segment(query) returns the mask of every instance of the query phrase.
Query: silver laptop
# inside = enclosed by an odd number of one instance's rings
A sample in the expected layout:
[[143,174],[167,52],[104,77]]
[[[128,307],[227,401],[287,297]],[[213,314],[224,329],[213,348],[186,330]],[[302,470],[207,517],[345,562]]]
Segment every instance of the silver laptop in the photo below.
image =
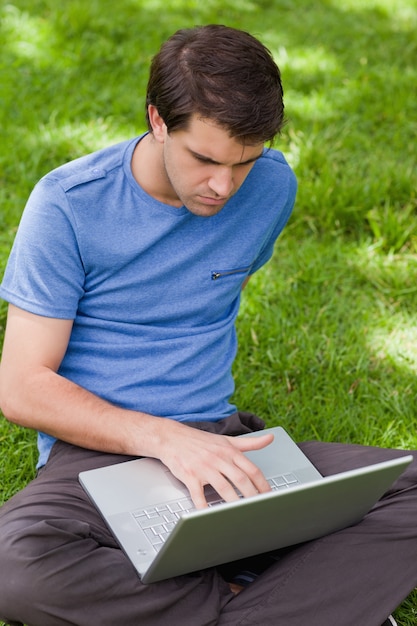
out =
[[79,473],[79,480],[145,584],[307,541],[330,533],[359,522],[413,459],[411,455],[326,477],[322,476],[283,429],[276,427],[246,436],[255,436],[268,432],[274,432],[274,442],[261,450],[244,453],[261,469],[271,485],[270,492],[228,503],[220,502],[215,491],[207,487],[208,508],[196,511],[190,499],[188,491],[158,459],[144,458]]

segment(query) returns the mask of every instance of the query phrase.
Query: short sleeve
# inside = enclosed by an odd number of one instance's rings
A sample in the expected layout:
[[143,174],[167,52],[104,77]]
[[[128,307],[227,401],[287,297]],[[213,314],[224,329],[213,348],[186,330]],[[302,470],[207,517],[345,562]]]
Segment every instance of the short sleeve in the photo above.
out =
[[[255,273],[261,267],[272,257],[275,243],[288,221],[292,213],[294,207],[297,190],[297,181],[295,175],[291,169],[287,166],[286,168],[287,178],[283,186],[280,190],[279,194],[282,204],[277,214],[277,219],[271,226],[270,234],[255,261],[251,269],[251,274]],[[274,197],[269,200],[274,203]],[[285,192],[283,197],[284,188]]]
[[77,239],[75,220],[68,204],[66,194],[57,181],[44,178],[35,187],[24,210],[0,288],[0,297],[18,307],[38,315],[64,319],[74,319],[83,290],[85,276]]

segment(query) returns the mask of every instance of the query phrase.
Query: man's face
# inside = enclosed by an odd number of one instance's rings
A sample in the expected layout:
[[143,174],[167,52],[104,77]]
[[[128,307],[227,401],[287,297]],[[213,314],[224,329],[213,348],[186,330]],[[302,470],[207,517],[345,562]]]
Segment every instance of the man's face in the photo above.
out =
[[262,154],[264,144],[244,145],[234,138],[230,137],[227,131],[210,120],[199,118],[193,115],[187,129],[174,131],[169,134],[164,124],[162,148],[164,174],[172,191],[173,204],[179,206],[183,205],[193,214],[205,217],[213,216],[220,211],[231,197],[237,192],[256,161]]

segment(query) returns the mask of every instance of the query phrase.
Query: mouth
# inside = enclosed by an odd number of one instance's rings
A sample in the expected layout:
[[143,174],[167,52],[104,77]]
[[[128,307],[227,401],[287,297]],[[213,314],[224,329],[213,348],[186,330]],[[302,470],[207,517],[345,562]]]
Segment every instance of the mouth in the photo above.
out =
[[225,204],[228,200],[228,198],[217,198],[202,196],[199,197],[201,203],[205,204],[209,206],[220,206]]

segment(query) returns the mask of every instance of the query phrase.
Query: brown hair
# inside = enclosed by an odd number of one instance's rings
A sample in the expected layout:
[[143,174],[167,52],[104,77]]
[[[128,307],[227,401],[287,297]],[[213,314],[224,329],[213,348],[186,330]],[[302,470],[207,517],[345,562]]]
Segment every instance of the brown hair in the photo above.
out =
[[[228,130],[231,136],[253,144],[270,141],[278,134],[284,123],[283,89],[279,70],[269,50],[253,36],[243,31],[220,25],[207,25],[178,31],[167,40],[152,60],[147,92],[146,105],[153,104],[167,126],[168,132],[186,128],[190,118],[194,114],[210,119]],[[148,126],[151,131],[149,120],[147,115]]]

